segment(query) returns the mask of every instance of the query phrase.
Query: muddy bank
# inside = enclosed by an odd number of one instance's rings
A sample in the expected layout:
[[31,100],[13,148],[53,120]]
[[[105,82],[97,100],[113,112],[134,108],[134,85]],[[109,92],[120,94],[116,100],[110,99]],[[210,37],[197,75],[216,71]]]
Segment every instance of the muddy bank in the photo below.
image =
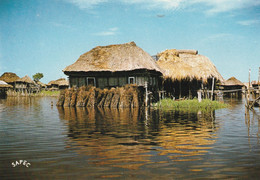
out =
[[144,105],[144,93],[143,89],[141,89],[134,85],[125,85],[127,86],[108,89],[103,89],[96,88],[92,86],[82,87],[76,89],[74,88],[67,89],[61,92],[57,104],[57,106],[69,107],[92,107],[96,106],[99,107],[122,108],[127,108],[140,107]]

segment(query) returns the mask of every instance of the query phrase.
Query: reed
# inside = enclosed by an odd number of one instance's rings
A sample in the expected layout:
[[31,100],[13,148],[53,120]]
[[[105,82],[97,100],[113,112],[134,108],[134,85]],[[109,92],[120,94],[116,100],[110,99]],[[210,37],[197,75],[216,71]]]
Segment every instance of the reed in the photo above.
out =
[[153,104],[153,106],[162,109],[170,109],[181,110],[196,111],[200,111],[198,110],[205,111],[215,110],[218,109],[225,108],[229,107],[229,105],[218,101],[212,101],[208,99],[205,99],[200,102],[195,98],[196,99],[188,100],[177,101],[167,98],[165,99],[164,99],[159,102]]

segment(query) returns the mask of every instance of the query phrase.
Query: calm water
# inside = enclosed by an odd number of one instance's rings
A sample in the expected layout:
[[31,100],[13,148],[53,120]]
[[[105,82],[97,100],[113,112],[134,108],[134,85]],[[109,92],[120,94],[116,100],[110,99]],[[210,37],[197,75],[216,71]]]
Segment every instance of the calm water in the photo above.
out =
[[[118,110],[114,109],[58,108],[55,105],[57,98],[9,98],[0,101],[0,179],[111,179],[173,179],[232,178],[257,179],[260,174],[260,141],[259,137],[260,129],[259,109],[257,107],[255,113],[251,112],[245,116],[243,100],[229,101],[231,108],[219,110],[209,113],[189,113],[169,111],[165,112],[154,110],[147,111],[135,109],[130,111],[129,109]],[[13,167],[12,163],[21,160],[25,160],[31,164],[27,166],[20,165]],[[53,100],[54,106],[50,106]]]

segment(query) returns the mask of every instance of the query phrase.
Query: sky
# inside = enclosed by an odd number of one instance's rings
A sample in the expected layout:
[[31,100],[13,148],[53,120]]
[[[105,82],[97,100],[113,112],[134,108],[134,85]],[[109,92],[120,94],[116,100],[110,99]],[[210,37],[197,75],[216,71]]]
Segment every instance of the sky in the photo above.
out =
[[81,55],[97,46],[104,46],[112,44],[120,44],[133,41],[141,48],[150,54],[154,55],[167,49],[196,49],[200,54],[209,57],[225,80],[233,76],[243,82],[248,82],[249,69],[251,69],[251,80],[257,80],[260,63],[260,0],[0,0],[0,75],[6,72],[14,72],[20,77],[27,75],[31,77],[36,73],[43,73],[42,82],[47,83],[52,80],[68,77],[62,71],[65,67],[75,62]]

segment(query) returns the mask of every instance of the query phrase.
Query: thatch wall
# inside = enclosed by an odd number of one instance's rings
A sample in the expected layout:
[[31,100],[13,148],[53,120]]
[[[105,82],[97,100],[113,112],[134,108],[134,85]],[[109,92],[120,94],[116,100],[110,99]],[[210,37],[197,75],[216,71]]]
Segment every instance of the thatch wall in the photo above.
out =
[[96,88],[92,86],[83,87],[75,89],[74,88],[68,89],[65,90],[61,92],[59,99],[57,103],[57,106],[69,107],[97,107],[120,108],[131,108],[143,106],[144,98],[144,94],[143,90],[134,85],[126,85],[126,86],[118,88],[106,89],[102,90],[98,88]]

